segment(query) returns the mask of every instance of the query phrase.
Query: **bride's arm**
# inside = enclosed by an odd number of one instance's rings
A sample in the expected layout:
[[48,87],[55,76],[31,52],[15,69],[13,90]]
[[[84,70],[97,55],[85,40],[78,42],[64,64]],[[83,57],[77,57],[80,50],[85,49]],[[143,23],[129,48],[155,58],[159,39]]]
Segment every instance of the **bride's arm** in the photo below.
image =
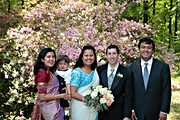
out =
[[84,96],[83,96],[78,93],[77,92],[78,88],[74,86],[71,86],[71,94],[72,98],[76,99],[80,101],[84,102]]

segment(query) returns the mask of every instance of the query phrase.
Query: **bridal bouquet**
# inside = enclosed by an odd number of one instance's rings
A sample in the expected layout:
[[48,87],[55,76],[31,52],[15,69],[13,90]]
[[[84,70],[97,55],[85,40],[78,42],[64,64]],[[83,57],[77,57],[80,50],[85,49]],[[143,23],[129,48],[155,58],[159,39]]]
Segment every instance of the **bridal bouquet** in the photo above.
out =
[[112,91],[107,89],[105,86],[104,88],[100,85],[99,85],[95,88],[92,87],[91,90],[90,94],[86,95],[85,98],[85,103],[87,107],[88,105],[88,107],[96,109],[98,112],[102,111],[107,110],[110,105],[111,107],[111,105],[114,101],[114,97],[111,93]]

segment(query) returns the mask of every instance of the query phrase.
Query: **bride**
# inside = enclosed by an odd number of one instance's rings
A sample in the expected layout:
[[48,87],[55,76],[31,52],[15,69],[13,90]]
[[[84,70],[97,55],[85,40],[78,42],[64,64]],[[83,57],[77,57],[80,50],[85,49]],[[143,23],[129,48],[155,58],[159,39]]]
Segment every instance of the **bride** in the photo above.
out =
[[90,46],[91,45],[87,45],[85,46],[84,46],[78,60],[77,61],[73,71],[72,70],[71,79],[71,93],[72,97],[71,104],[71,116],[72,120],[97,120],[98,118],[98,114],[96,110],[88,107],[87,107],[84,102],[84,96],[85,96],[90,93],[91,89],[89,89],[93,86],[94,87],[98,85],[99,85],[99,78],[96,70],[95,69],[97,65],[97,62],[96,55],[94,47]]

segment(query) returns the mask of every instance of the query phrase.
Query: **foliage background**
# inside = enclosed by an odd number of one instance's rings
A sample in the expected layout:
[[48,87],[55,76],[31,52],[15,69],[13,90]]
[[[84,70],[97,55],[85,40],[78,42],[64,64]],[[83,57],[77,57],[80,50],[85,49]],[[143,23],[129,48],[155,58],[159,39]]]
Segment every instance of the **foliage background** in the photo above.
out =
[[[0,57],[0,106],[1,104],[0,113],[0,119],[18,119],[22,118],[26,119],[29,118],[32,108],[36,91],[33,81],[33,65],[39,50],[45,47],[51,47],[55,49],[58,55],[61,54],[65,54],[69,56],[73,63],[77,58],[80,52],[81,47],[86,44],[91,44],[96,48],[99,60],[104,57],[104,51],[108,44],[115,44],[119,46],[120,50],[120,62],[125,65],[126,65],[138,58],[138,53],[137,44],[139,39],[144,36],[150,36],[155,40],[157,47],[155,57],[165,61],[170,65],[173,76],[178,76],[180,72],[179,69],[179,41],[180,35],[179,29],[175,31],[175,17],[177,13],[179,18],[179,0],[174,1],[173,7],[171,8],[169,1],[165,0],[156,2],[156,13],[151,12],[155,9],[150,5],[154,2],[149,0],[148,8],[144,10],[144,1],[135,1],[117,0],[115,4],[107,5],[104,1],[98,0],[89,1],[57,0],[50,0],[52,1],[44,0],[40,1],[36,0],[9,0],[5,1],[1,0],[0,3],[1,10],[0,11]],[[144,22],[144,15],[148,15],[148,21]],[[169,32],[170,21],[169,18],[171,18],[171,32]],[[180,20],[176,23],[180,25]]]

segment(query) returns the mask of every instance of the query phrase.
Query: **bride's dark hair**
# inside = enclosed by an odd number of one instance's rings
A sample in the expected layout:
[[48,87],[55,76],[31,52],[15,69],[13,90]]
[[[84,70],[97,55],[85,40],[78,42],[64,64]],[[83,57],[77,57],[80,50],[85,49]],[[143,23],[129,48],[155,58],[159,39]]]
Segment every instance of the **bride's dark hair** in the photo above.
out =
[[84,46],[82,50],[80,55],[79,56],[78,60],[77,60],[75,65],[74,68],[80,67],[84,66],[83,59],[82,61],[83,55],[85,50],[92,50],[94,54],[95,58],[94,62],[92,63],[91,68],[93,71],[97,66],[97,60],[96,51],[94,47],[90,45],[85,45],[87,46]]

